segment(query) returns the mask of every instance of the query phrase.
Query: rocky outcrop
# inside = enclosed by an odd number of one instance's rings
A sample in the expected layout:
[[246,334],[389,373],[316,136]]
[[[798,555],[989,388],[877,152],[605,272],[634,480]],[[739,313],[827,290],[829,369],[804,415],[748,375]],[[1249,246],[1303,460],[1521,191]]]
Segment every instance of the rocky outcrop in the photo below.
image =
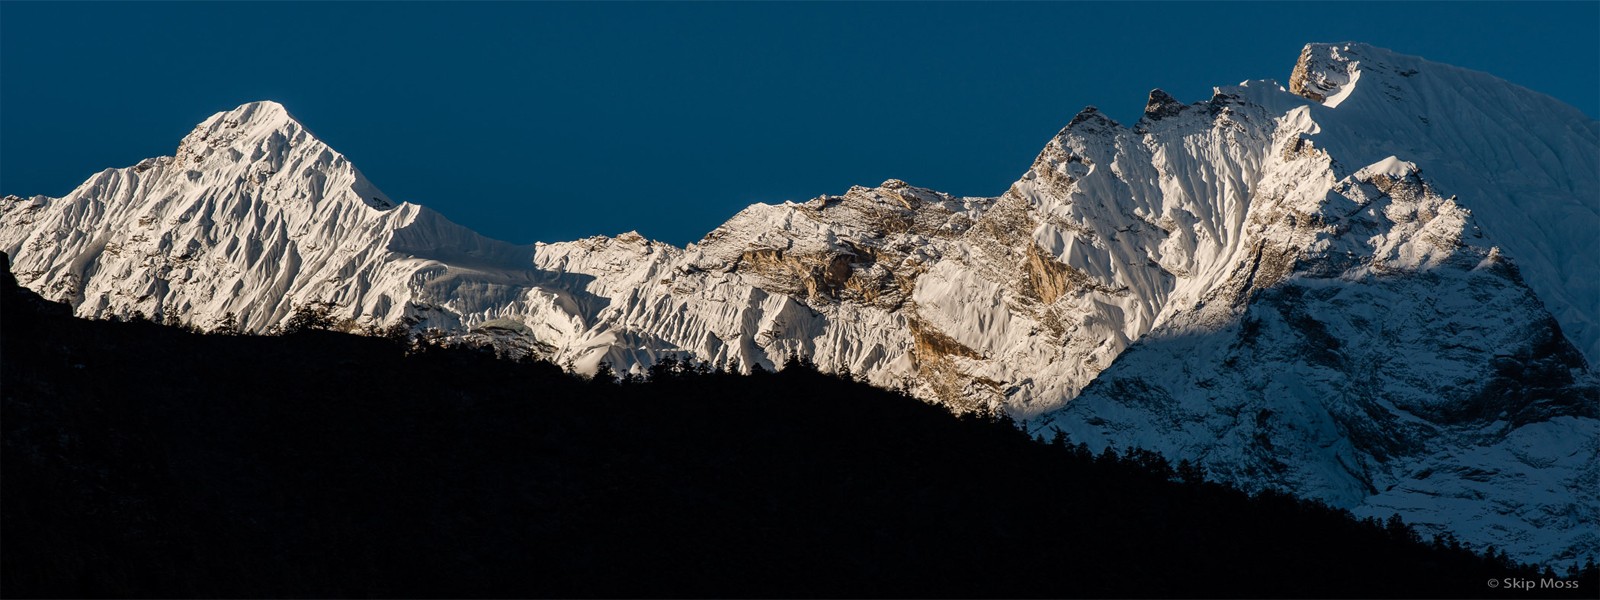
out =
[[1158,88],[1151,90],[1144,112],[1144,118],[1150,121],[1155,121],[1176,116],[1188,108],[1163,90]]

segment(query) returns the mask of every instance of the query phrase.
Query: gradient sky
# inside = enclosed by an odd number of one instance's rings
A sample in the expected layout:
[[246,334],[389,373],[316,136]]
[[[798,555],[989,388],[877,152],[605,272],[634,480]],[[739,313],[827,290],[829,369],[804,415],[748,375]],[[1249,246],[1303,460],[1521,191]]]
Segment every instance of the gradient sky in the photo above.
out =
[[1127,124],[1137,118],[1150,88],[1161,87],[1186,103],[1210,97],[1211,86],[1267,77],[1285,81],[1304,42],[1356,40],[1492,73],[1600,116],[1600,3],[1398,3],[828,4],[34,3],[0,2],[0,194],[61,196],[96,171],[172,153],[181,137],[208,115],[252,100],[276,99],[395,199],[425,204],[486,235],[515,242],[554,241],[633,230],[680,245],[698,238],[749,203],[807,199],[893,178],[961,195],[997,195],[1025,170],[1041,146],[1084,105],[1094,105]]

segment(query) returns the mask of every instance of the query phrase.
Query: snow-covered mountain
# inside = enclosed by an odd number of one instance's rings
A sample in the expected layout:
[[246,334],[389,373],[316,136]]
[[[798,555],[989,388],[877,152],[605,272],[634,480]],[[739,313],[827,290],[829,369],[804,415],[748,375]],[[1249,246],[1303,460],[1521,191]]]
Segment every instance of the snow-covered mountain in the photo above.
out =
[[1358,44],[1308,44],[1285,87],[1268,80],[1218,88],[1211,99],[1185,105],[1156,89],[1139,122],[1123,127],[1090,107],[1074,117],[1011,188],[995,198],[958,198],[895,180],[797,204],[751,206],[685,249],[630,234],[524,247],[486,239],[418,205],[393,202],[274,102],[257,102],[211,117],[184,139],[175,155],[99,173],[62,199],[6,197],[0,204],[0,243],[22,283],[93,318],[141,313],[211,326],[232,312],[253,332],[283,323],[296,305],[328,301],[353,324],[414,319],[416,326],[521,349],[588,373],[605,361],[626,371],[675,354],[744,367],[773,366],[796,354],[956,407],[1002,406],[1042,433],[1058,428],[1091,445],[1142,446],[1203,463],[1218,477],[1315,496],[1363,515],[1401,514],[1413,522],[1534,560],[1569,560],[1600,549],[1600,404],[1594,371],[1600,352],[1600,125],[1567,105],[1490,76]]

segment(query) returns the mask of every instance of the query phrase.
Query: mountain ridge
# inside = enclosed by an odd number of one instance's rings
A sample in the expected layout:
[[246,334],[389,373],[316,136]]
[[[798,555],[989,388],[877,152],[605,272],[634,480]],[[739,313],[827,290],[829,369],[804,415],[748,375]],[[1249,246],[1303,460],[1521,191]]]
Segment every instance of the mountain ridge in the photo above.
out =
[[[963,410],[1002,406],[1041,432],[1059,429],[1098,446],[1141,442],[1267,487],[1289,489],[1359,511],[1395,509],[1427,526],[1532,557],[1564,557],[1599,548],[1593,498],[1573,495],[1595,476],[1594,362],[1600,355],[1600,287],[1582,274],[1600,271],[1589,241],[1600,228],[1596,168],[1600,125],[1491,77],[1358,44],[1311,44],[1301,54],[1286,89],[1270,79],[1217,87],[1211,99],[1186,105],[1155,89],[1140,120],[1128,128],[1087,107],[1053,137],[1021,179],[997,198],[958,198],[894,180],[800,203],[751,206],[684,249],[628,234],[522,247],[487,239],[415,204],[394,203],[274,102],[254,103],[211,117],[187,136],[174,157],[103,172],[63,199],[0,200],[0,241],[24,284],[72,303],[80,316],[102,317],[140,312],[206,321],[234,311],[247,330],[264,332],[304,302],[330,302],[351,322],[409,322],[465,338],[484,339],[592,374],[602,362],[637,372],[668,356],[771,368],[796,355]],[[1476,430],[1411,406],[1483,403],[1506,371],[1554,373],[1566,368],[1565,384],[1490,404],[1515,412],[1541,403],[1558,407],[1532,426],[1567,418],[1568,437],[1589,442],[1552,459],[1460,458],[1485,445],[1511,457],[1518,428],[1476,421]],[[1467,483],[1447,485],[1460,507],[1442,513],[1417,504],[1416,498],[1444,493],[1429,479],[1443,467],[1499,473],[1533,482],[1516,494]],[[1316,385],[1252,391],[1239,360],[1259,370],[1296,373]],[[1264,350],[1175,353],[1151,350],[1166,340],[1196,337]],[[1401,449],[1359,431],[1367,421],[1418,430]],[[1242,393],[1201,392],[1203,381],[1234,381]],[[1513,505],[1485,524],[1473,512],[1499,501]],[[1151,425],[1175,419],[1210,423],[1197,431]],[[1410,348],[1410,354],[1356,354],[1373,345]],[[1205,420],[1220,408],[1256,419]],[[1393,303],[1388,315],[1365,309],[1370,302]],[[1431,332],[1406,346],[1403,331]],[[1295,308],[1294,302],[1316,302],[1316,315]],[[1300,415],[1276,427],[1269,415]],[[1435,321],[1456,329],[1432,334]]]

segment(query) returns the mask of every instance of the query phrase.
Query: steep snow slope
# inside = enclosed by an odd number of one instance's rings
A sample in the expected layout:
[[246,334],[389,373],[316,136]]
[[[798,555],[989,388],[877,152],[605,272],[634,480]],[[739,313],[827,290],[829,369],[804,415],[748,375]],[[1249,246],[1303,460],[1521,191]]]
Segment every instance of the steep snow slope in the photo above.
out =
[[1474,543],[1489,541],[1517,555],[1578,560],[1599,545],[1593,525],[1600,516],[1592,491],[1600,480],[1597,390],[1584,360],[1497,248],[1485,248],[1465,209],[1435,194],[1410,164],[1387,160],[1339,181],[1333,196],[1309,213],[1273,216],[1280,230],[1310,220],[1309,233],[1263,236],[1247,270],[1256,280],[1248,304],[1233,304],[1233,319],[1218,319],[1204,308],[1175,314],[1136,343],[1066,408],[1036,420],[1038,429],[1060,429],[1091,446],[1143,447],[1199,462],[1214,474],[1254,487],[1280,487],[1381,519],[1397,512],[1434,533],[1450,532]]
[[[1576,560],[1598,548],[1600,428],[1591,364],[1562,333],[1592,348],[1597,235],[1595,124],[1566,106],[1492,78],[1360,45],[1310,45],[1292,75],[1293,93],[1268,80],[1221,88],[1210,102],[1185,107],[1156,92],[1143,120],[1127,130],[1089,113],[1050,144],[1050,169],[1035,168],[1012,191],[1081,226],[1075,232],[1035,231],[1040,244],[1071,265],[1075,254],[1101,253],[1090,265],[1109,265],[1109,283],[1132,285],[1154,308],[1106,307],[1099,315],[1133,314],[1148,324],[1135,343],[1065,408],[1033,419],[1034,429],[1061,429],[1092,446],[1140,446],[1199,462],[1218,475],[1250,486],[1287,488],[1374,517],[1399,512],[1415,522],[1529,558]],[[1487,120],[1487,112],[1509,108],[1512,114]]]
[[1558,320],[1566,334],[1586,355],[1592,368],[1600,362],[1600,228],[1600,124],[1558,100],[1485,74],[1395,53],[1361,44],[1308,45],[1290,80],[1291,91],[1323,102],[1306,107],[1316,127],[1305,135],[1350,170],[1396,155],[1417,164],[1444,196],[1458,195],[1491,240],[1516,260],[1524,278]]
[[393,203],[340,155],[312,136],[277,103],[259,101],[210,117],[182,140],[175,157],[150,158],[132,167],[102,171],[61,199],[8,197],[0,203],[0,247],[10,253],[20,282],[74,305],[79,315],[89,317],[126,316],[136,311],[157,318],[170,317],[208,327],[231,311],[247,330],[261,331],[286,319],[294,306],[314,301],[336,302],[346,316],[382,321],[398,318],[421,294],[479,311],[521,302],[521,292],[540,276],[531,265],[532,250],[484,238],[418,205]]
[[232,311],[254,332],[281,324],[296,305],[327,300],[354,324],[412,319],[417,326],[528,351],[588,373],[602,362],[637,370],[671,354],[766,368],[797,354],[961,409],[1002,405],[1040,431],[1057,427],[1090,444],[1141,445],[1202,462],[1220,477],[1295,490],[1370,515],[1395,513],[1531,559],[1567,558],[1596,550],[1597,422],[1593,362],[1599,356],[1597,124],[1561,103],[1484,75],[1356,44],[1312,44],[1303,53],[1286,89],[1271,80],[1222,87],[1207,101],[1185,105],[1156,89],[1140,122],[1125,128],[1089,107],[1070,121],[1011,188],[997,198],[956,198],[896,181],[800,203],[752,206],[686,249],[627,234],[523,248],[482,238],[419,206],[393,203],[273,102],[253,103],[206,120],[170,156],[100,173],[64,198],[0,200],[0,240],[22,282],[95,318],[141,311],[208,326]]

